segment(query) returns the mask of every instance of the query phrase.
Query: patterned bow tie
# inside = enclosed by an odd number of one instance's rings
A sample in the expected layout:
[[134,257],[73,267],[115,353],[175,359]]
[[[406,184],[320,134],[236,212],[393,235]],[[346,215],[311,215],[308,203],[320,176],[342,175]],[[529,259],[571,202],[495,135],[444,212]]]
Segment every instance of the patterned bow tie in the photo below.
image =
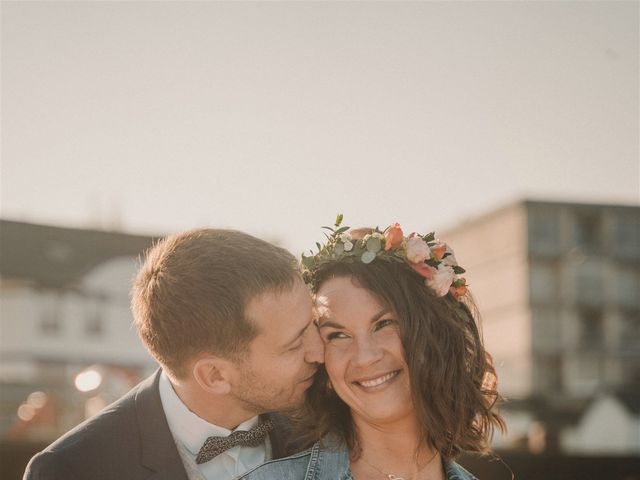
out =
[[225,437],[214,436],[208,437],[199,451],[196,458],[196,464],[206,463],[218,455],[238,445],[254,447],[261,444],[266,436],[273,428],[273,423],[270,419],[259,424],[249,431],[234,431],[229,436]]

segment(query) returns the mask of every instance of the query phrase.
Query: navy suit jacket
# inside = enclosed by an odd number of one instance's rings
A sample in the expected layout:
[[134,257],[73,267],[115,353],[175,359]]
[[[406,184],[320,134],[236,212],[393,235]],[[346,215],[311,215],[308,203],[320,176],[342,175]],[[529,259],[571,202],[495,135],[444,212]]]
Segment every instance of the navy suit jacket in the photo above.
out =
[[[32,458],[26,469],[23,480],[72,480],[77,479],[106,480],[189,480],[168,426],[160,398],[158,385],[161,371],[159,369],[155,374],[143,381],[124,396],[97,415],[79,425]],[[285,449],[287,425],[280,415],[270,415],[276,426],[270,436],[273,458],[280,458],[286,455]]]

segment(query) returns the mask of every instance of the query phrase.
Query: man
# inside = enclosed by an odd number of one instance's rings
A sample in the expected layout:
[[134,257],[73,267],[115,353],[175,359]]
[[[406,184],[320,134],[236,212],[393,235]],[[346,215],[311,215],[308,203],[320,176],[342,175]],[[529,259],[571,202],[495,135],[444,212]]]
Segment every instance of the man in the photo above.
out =
[[137,329],[142,341],[162,367],[155,374],[99,414],[70,431],[32,459],[25,473],[25,480],[50,479],[89,479],[220,480],[231,479],[268,459],[284,456],[284,426],[278,416],[265,413],[289,409],[300,403],[323,356],[322,344],[312,319],[312,305],[310,295],[300,276],[295,258],[285,250],[241,232],[225,230],[201,229],[175,235],[164,240],[151,249],[135,280],[132,292],[132,308]]

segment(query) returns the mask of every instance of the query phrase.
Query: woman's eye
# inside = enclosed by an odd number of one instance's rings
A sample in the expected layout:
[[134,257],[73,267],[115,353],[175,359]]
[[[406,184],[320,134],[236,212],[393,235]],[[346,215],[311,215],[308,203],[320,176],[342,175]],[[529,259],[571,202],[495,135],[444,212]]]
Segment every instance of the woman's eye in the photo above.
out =
[[326,337],[326,341],[331,341],[337,339],[346,338],[347,336],[343,332],[335,331],[337,332],[332,332],[327,335]]
[[392,325],[396,323],[395,320],[389,319],[382,319],[375,324],[375,329],[376,331],[381,329],[387,326]]

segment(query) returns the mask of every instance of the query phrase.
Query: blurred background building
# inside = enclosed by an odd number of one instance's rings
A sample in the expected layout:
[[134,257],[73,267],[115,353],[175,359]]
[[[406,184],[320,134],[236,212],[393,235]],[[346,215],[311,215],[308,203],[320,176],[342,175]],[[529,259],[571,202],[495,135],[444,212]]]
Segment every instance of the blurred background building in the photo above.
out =
[[640,454],[640,206],[520,201],[465,222],[440,235],[455,248],[458,260],[468,271],[467,278],[482,313],[485,342],[495,361],[502,394],[508,399],[503,408],[509,427],[508,436],[496,438],[495,447],[524,448],[539,452]]
[[136,336],[129,307],[129,290],[139,256],[152,242],[152,238],[111,232],[62,228],[1,220],[0,228],[0,438],[5,439],[48,442],[93,414],[130,389],[147,372],[154,368],[154,363]]

